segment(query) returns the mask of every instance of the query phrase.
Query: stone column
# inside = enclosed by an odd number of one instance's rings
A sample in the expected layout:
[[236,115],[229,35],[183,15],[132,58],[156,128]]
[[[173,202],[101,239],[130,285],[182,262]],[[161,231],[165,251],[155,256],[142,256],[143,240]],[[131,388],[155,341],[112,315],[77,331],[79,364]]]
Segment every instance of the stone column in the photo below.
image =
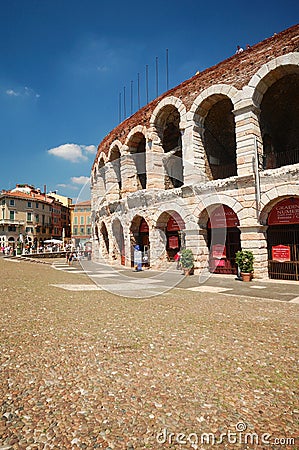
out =
[[150,253],[150,264],[151,268],[156,268],[156,269],[165,267],[167,261],[166,248],[166,236],[163,230],[159,228],[154,227],[149,229]]
[[198,232],[198,245],[199,251],[198,251],[196,268],[199,274],[208,273],[209,267],[209,257],[208,238],[208,234],[207,229],[201,228],[200,228]]
[[112,163],[111,164],[110,162],[106,164],[106,173],[105,177],[106,183],[106,197],[108,202],[112,202],[120,200],[119,199],[119,189],[118,182]]
[[202,136],[202,125],[194,124],[193,120],[189,120],[185,129],[182,134],[183,163],[184,169],[184,185],[190,185],[199,183],[207,180],[205,172],[205,152],[201,136]]
[[136,192],[137,190],[137,173],[135,163],[133,158],[131,154],[127,151],[122,158],[121,169],[122,191],[124,195],[124,196],[129,193]]
[[250,250],[253,252],[255,260],[254,261],[254,278],[268,278],[268,261],[267,240],[266,236],[267,226],[258,225],[256,226],[239,226],[241,233],[241,246],[243,250]]
[[259,122],[259,118],[260,110],[247,101],[244,101],[237,105],[235,110],[233,111],[235,116],[236,136],[236,142],[237,164],[238,176],[254,174],[255,143],[255,139],[256,139],[259,158],[261,161],[262,149],[262,141]]

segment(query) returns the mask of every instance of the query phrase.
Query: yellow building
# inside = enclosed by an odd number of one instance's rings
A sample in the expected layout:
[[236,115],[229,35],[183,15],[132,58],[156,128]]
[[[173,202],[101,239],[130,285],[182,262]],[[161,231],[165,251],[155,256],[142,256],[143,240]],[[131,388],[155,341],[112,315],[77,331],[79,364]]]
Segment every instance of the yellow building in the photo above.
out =
[[90,241],[92,232],[91,225],[91,201],[85,201],[72,205],[71,206],[71,221],[72,241],[73,245],[77,248],[78,246],[83,248],[86,243]]

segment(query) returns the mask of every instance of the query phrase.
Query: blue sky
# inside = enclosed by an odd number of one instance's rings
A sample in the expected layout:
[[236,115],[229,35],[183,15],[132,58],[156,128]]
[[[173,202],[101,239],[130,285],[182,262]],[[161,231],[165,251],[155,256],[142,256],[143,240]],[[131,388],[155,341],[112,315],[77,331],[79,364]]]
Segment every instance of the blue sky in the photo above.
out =
[[140,73],[140,102],[142,107],[146,103],[145,68],[148,64],[149,78],[149,101],[156,97],[155,65],[157,56],[159,71],[159,94],[166,91],[166,48],[169,53],[169,88],[173,87],[196,73],[221,61],[235,53],[236,45],[254,44],[298,23],[299,3],[295,0],[275,2],[269,0],[245,2],[227,1],[201,2],[197,0],[153,0],[149,2],[128,1],[76,0],[0,0],[0,101],[1,189],[11,189],[18,183],[29,183],[41,188],[46,184],[48,190],[58,190],[59,194],[77,198],[83,184],[89,176],[96,148],[105,135],[119,123],[119,92],[122,96],[122,115],[123,120],[123,88],[126,87],[126,107],[127,117],[131,112],[131,79],[133,83],[133,112],[137,110],[137,74]]

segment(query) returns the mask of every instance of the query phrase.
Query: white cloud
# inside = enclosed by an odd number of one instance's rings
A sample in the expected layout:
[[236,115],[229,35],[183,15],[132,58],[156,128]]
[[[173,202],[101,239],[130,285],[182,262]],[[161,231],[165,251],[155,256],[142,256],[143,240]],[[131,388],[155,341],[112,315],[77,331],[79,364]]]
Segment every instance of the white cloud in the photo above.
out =
[[25,87],[17,91],[13,89],[7,89],[6,92],[7,95],[13,97],[33,97],[38,98],[41,96],[37,93],[36,93],[33,89],[26,86]]
[[72,176],[71,181],[76,184],[83,185],[89,182],[90,180],[90,178],[86,176],[81,176],[77,177],[73,177]]
[[17,92],[12,89],[8,89],[7,91],[6,89],[6,94],[10,96],[18,96],[21,94]]
[[96,153],[96,147],[93,145],[85,146],[87,145],[69,144],[63,144],[59,146],[48,150],[49,155],[50,154],[66,160],[74,163],[86,161],[88,160],[88,156]]
[[92,154],[96,154],[97,150],[97,147],[93,145],[88,145],[90,146],[82,146],[86,152]]

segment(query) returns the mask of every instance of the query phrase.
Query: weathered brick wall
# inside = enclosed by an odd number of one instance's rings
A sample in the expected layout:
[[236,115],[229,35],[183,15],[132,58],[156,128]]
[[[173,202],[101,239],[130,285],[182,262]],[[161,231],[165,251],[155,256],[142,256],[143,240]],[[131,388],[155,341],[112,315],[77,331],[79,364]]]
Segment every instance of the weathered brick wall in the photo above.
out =
[[247,84],[258,68],[272,59],[285,54],[299,50],[299,25],[294,26],[259,43],[239,54],[237,54],[202,72],[185,81],[176,87],[168,91],[142,108],[111,131],[102,141],[99,145],[95,160],[96,162],[101,151],[108,155],[109,147],[113,141],[118,140],[123,144],[127,135],[131,129],[138,125],[142,125],[148,127],[150,118],[155,108],[162,99],[168,96],[174,96],[182,100],[188,111],[196,97],[204,90],[210,86],[219,83],[225,83],[240,89]]

